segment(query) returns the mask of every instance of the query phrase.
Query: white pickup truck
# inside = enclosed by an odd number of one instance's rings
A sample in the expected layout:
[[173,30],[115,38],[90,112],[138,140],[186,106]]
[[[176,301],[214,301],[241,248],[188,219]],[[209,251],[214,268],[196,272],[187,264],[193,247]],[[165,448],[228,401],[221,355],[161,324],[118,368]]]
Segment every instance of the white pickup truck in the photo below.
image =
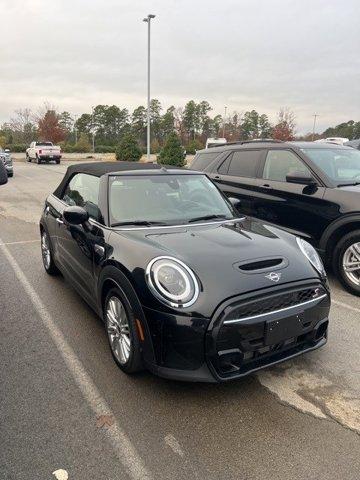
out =
[[28,162],[35,160],[39,164],[44,161],[48,162],[50,161],[54,161],[58,164],[60,163],[61,155],[61,150],[60,146],[53,145],[53,142],[39,142],[33,141],[30,145],[26,152],[26,158]]

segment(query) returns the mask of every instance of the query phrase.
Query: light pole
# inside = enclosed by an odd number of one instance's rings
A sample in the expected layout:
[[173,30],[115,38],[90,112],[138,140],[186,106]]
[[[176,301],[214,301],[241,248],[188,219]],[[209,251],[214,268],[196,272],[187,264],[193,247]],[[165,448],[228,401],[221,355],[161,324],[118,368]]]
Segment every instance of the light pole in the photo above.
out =
[[225,111],[223,125],[223,138],[225,138],[225,124],[226,120],[227,106],[225,106]]
[[92,107],[92,150],[94,154],[95,152],[95,132],[94,115],[94,107]]
[[147,65],[147,161],[150,161],[150,31],[151,19],[155,19],[155,15],[151,14],[147,14],[149,15],[142,20],[147,23],[148,27],[148,44]]
[[318,114],[314,114],[313,117],[314,117],[313,128],[312,137],[312,141],[314,141],[315,129],[316,124],[316,120],[319,115]]

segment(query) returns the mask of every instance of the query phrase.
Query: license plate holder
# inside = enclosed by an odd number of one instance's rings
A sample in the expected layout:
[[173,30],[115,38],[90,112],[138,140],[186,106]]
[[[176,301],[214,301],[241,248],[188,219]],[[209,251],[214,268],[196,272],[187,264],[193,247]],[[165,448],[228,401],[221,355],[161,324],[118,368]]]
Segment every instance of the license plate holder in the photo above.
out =
[[276,344],[288,339],[298,336],[303,332],[303,325],[299,314],[293,316],[276,320],[267,321],[266,328],[265,343],[268,345]]

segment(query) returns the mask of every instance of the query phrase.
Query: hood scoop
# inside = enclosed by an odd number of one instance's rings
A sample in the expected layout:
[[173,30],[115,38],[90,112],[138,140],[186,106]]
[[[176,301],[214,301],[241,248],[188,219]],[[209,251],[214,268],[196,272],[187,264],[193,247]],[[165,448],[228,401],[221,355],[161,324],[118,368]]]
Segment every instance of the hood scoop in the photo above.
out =
[[237,268],[244,273],[249,273],[247,274],[256,273],[260,273],[277,270],[287,267],[289,262],[286,258],[282,257],[264,257],[254,260],[249,260],[241,262],[234,264],[234,267]]

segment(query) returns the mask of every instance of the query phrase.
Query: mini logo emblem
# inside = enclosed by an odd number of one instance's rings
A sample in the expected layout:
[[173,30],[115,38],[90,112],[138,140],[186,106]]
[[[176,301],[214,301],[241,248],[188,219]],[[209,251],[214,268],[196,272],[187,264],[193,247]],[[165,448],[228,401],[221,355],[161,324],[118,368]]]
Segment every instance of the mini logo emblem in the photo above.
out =
[[266,278],[276,283],[280,281],[281,277],[281,273],[278,273],[272,272],[264,276],[266,277]]

